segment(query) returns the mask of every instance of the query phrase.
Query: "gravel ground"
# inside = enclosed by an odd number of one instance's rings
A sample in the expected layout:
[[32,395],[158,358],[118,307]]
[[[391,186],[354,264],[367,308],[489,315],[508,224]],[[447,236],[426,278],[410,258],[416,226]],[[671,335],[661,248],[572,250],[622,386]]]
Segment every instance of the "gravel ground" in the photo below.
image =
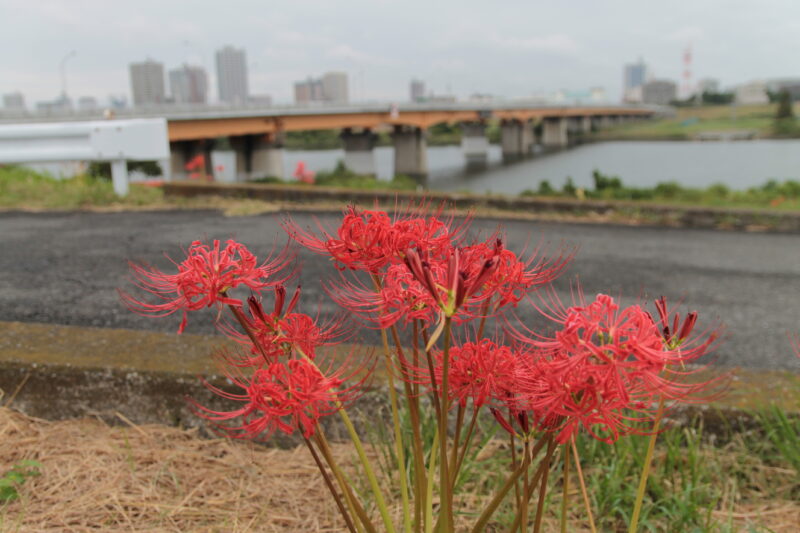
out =
[[[749,367],[800,370],[800,361],[792,356],[786,333],[800,329],[800,236],[684,229],[512,221],[478,220],[473,223],[473,233],[485,235],[500,224],[507,233],[509,248],[520,250],[529,242],[549,241],[554,248],[565,242],[580,248],[570,270],[556,284],[563,297],[568,299],[569,283],[577,274],[587,295],[603,292],[624,297],[627,302],[666,295],[674,301],[684,299],[684,310],[699,310],[702,323],[708,324],[718,319],[726,324],[726,340],[717,353],[719,364]],[[167,269],[170,264],[164,254],[180,259],[181,249],[195,239],[236,238],[260,255],[285,241],[278,214],[227,217],[219,211],[173,211],[104,213],[79,212],[57,213],[0,212],[0,320],[167,331],[176,331],[180,317],[157,320],[135,315],[122,305],[116,289],[130,287],[127,260],[150,263]],[[335,309],[318,282],[337,275],[329,261],[299,249],[305,310],[329,313]],[[199,333],[214,332],[209,320],[190,319],[188,331]],[[521,305],[517,314],[528,325],[542,325],[533,312]],[[303,227],[315,224],[309,213],[295,213],[294,220]],[[379,336],[372,331],[363,330],[366,342],[376,342]],[[320,214],[322,222],[335,222],[336,216]]]

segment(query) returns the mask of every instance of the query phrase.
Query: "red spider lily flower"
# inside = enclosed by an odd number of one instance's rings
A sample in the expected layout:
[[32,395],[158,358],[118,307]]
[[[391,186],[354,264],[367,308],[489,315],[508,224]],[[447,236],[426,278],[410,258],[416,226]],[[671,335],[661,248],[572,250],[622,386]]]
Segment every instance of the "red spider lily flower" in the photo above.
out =
[[192,409],[197,415],[210,421],[218,433],[232,438],[266,440],[277,431],[290,435],[299,428],[307,439],[313,435],[319,419],[329,415],[350,404],[358,398],[365,382],[371,376],[375,362],[374,353],[357,355],[352,351],[344,357],[331,357],[324,368],[318,363],[306,358],[300,358],[274,363],[255,370],[246,376],[241,369],[230,363],[244,356],[223,350],[215,354],[218,364],[230,383],[242,392],[229,392],[204,381],[204,385],[213,393],[223,398],[239,402],[242,406],[231,411],[215,411],[201,405],[192,399],[188,400]]
[[250,316],[242,314],[242,326],[248,330],[249,334],[242,334],[231,324],[224,322],[220,324],[220,329],[229,337],[250,348],[253,357],[231,358],[230,363],[240,367],[254,366],[259,367],[267,363],[275,362],[279,359],[290,357],[296,350],[303,356],[315,359],[319,347],[336,345],[346,340],[352,333],[352,329],[347,326],[344,315],[337,315],[320,323],[319,317],[313,318],[306,314],[292,312],[298,302],[301,290],[299,285],[288,305],[284,311],[286,292],[284,286],[280,285],[275,288],[275,299],[274,310],[268,314],[264,311],[260,298],[254,296],[248,297],[248,308]]
[[477,280],[473,282],[486,294],[499,296],[493,306],[495,310],[510,304],[515,306],[527,293],[551,282],[559,276],[573,258],[574,250],[563,250],[551,259],[544,256],[538,248],[533,250],[524,262],[512,251],[504,247],[502,237],[496,237],[494,244],[485,241],[463,249],[464,263],[471,266],[472,271],[466,271],[467,279],[476,278],[482,260],[487,260],[493,257],[497,258],[497,268],[481,283]]
[[351,282],[344,279],[337,283],[324,286],[325,290],[338,305],[380,328],[385,329],[397,323],[406,325],[414,320],[420,320],[425,324],[429,324],[436,318],[439,308],[438,304],[430,294],[415,278],[404,265],[390,265],[381,277],[380,290],[376,292],[375,288],[365,286],[357,282]]
[[[406,251],[404,261],[408,269],[416,279],[435,300],[444,315],[450,317],[454,316],[469,298],[480,291],[487,279],[491,277],[497,269],[499,261],[496,255],[486,259],[474,255],[466,257],[471,263],[465,263],[460,249],[452,248],[448,256],[440,264],[447,264],[444,273],[444,279],[437,280],[434,272],[437,262],[428,258],[425,254],[412,249]],[[492,296],[484,294],[481,300]],[[468,276],[470,271],[476,272],[473,276]]]
[[[580,291],[577,298],[581,304],[555,313],[562,327],[551,339],[525,337],[516,332],[517,339],[527,341],[540,351],[523,365],[519,378],[523,408],[561,420],[557,438],[563,444],[582,426],[596,439],[612,442],[621,435],[647,432],[642,423],[653,418],[655,404],[666,399],[680,401],[696,401],[697,394],[718,382],[716,378],[695,383],[687,383],[684,378],[695,370],[683,372],[674,366],[695,359],[706,353],[716,337],[716,332],[698,343],[691,339],[687,350],[667,344],[663,333],[647,312],[637,305],[621,309],[611,297],[602,294],[587,305]],[[685,342],[697,318],[690,317],[679,331],[688,335],[680,338]],[[548,309],[553,310],[563,309],[563,305],[556,301]]]
[[[340,394],[336,389],[342,385],[342,380],[335,376],[327,377],[315,366],[305,359],[294,359],[283,363],[274,363],[264,368],[256,369],[248,380],[240,376],[228,376],[236,387],[242,389],[243,393],[233,393],[225,391],[206,383],[210,390],[221,397],[241,402],[243,406],[232,411],[225,412],[215,411],[192,402],[194,409],[198,415],[212,422],[219,431],[228,437],[242,439],[267,439],[278,430],[290,436],[299,427],[306,438],[311,437],[320,418],[339,410]],[[238,419],[237,423],[228,426],[228,422]]]
[[[508,346],[499,345],[490,339],[482,339],[477,342],[469,342],[450,348],[450,354],[448,378],[451,398],[465,407],[470,399],[476,409],[488,404],[497,405],[512,393],[514,386],[515,370],[517,357]],[[443,367],[442,352],[436,353],[437,365],[435,372],[437,383],[441,383]]]
[[288,218],[283,224],[288,234],[302,245],[318,253],[331,256],[339,269],[361,270],[376,272],[386,265],[401,263],[406,250],[411,247],[419,247],[436,256],[450,247],[463,233],[468,221],[461,226],[453,226],[453,218],[442,220],[438,217],[442,213],[443,205],[430,216],[426,214],[427,204],[411,206],[402,211],[396,210],[394,219],[382,210],[363,210],[350,205],[346,210],[342,222],[335,231],[328,231],[317,221],[322,237],[318,237],[311,232],[300,228]]
[[175,274],[168,274],[154,268],[130,263],[135,285],[156,297],[160,303],[149,303],[137,299],[125,292],[121,292],[122,298],[130,308],[142,314],[161,317],[183,310],[183,317],[177,333],[184,331],[187,321],[187,312],[222,304],[241,306],[243,302],[228,295],[228,291],[242,285],[254,290],[258,290],[281,283],[293,274],[279,274],[291,259],[286,248],[274,257],[270,255],[263,263],[259,264],[256,257],[242,244],[229,239],[226,243],[225,248],[221,248],[218,239],[210,247],[198,241],[193,242],[186,253],[186,258],[180,263],[173,262],[179,271]]

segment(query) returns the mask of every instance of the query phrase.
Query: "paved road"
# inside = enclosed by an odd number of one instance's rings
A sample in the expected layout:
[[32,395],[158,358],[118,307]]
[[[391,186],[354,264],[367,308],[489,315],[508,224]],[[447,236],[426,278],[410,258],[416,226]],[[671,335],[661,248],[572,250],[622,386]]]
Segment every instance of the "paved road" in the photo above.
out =
[[[663,294],[673,299],[684,298],[687,306],[699,311],[704,322],[718,318],[727,324],[727,339],[718,352],[719,364],[800,370],[800,361],[791,355],[787,339],[788,331],[800,331],[800,236],[673,229],[503,221],[510,245],[521,248],[527,240],[543,237],[556,244],[564,240],[581,248],[567,276],[579,276],[587,295],[599,292],[628,296],[628,303],[639,297],[651,299]],[[121,305],[116,289],[129,286],[126,260],[145,261],[168,268],[164,253],[180,258],[181,248],[197,238],[238,238],[258,254],[284,239],[277,214],[229,218],[215,211],[182,211],[176,212],[104,213],[0,213],[0,320],[171,331],[177,329],[178,317],[156,320],[135,315]],[[335,274],[331,266],[317,256],[301,250],[305,307],[330,312],[333,308],[319,287],[319,280]],[[190,320],[188,332],[214,331],[203,319]],[[488,231],[497,225],[496,220],[474,222],[475,230]],[[297,214],[294,219],[303,225],[312,224],[311,215]],[[532,312],[520,312],[527,323],[538,324]],[[557,283],[560,288],[568,288],[566,276]],[[321,220],[335,220],[331,215],[320,215]]]

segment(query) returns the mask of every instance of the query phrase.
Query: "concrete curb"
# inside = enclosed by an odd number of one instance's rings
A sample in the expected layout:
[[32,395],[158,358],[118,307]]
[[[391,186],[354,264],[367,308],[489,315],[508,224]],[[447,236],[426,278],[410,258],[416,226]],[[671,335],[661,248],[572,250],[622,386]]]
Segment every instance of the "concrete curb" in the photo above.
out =
[[800,233],[800,213],[761,210],[671,206],[631,202],[610,202],[604,201],[514,197],[439,193],[433,192],[420,193],[404,191],[374,191],[310,186],[284,186],[260,184],[172,183],[163,184],[166,196],[189,198],[207,196],[217,196],[227,198],[253,199],[271,202],[320,202],[344,204],[353,202],[369,206],[375,203],[390,204],[426,199],[435,202],[448,202],[461,209],[480,208],[539,215],[603,216],[607,220],[633,218],[642,224],[693,228]]
[[[191,411],[186,399],[192,398],[211,409],[225,411],[234,409],[233,402],[215,396],[203,386],[200,376],[216,386],[226,387],[225,379],[216,374],[209,355],[213,348],[225,344],[225,338],[217,336],[179,335],[129,330],[5,322],[0,322],[0,389],[4,393],[2,401],[31,416],[57,420],[95,415],[114,424],[128,419],[136,423],[157,423],[203,428],[207,425]],[[745,370],[739,369],[728,395],[708,406],[687,408],[674,412],[672,418],[681,423],[701,415],[707,431],[724,433],[732,428],[747,429],[754,424],[750,410],[774,403],[789,412],[800,413],[800,376],[787,371]],[[368,421],[374,429],[378,420],[388,421],[384,395],[380,389],[368,389],[353,407],[357,417]],[[326,417],[326,432],[334,439],[345,437],[338,417]],[[296,438],[280,436],[270,442],[282,446],[298,444]]]

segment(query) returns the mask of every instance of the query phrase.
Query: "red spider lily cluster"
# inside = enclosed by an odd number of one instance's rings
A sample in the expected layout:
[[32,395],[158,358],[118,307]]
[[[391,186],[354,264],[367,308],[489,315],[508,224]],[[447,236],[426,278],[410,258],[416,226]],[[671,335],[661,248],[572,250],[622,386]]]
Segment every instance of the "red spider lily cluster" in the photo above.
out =
[[[234,391],[206,384],[214,393],[239,404],[230,411],[214,411],[193,402],[194,409],[222,433],[235,438],[268,438],[276,432],[302,433],[351,532],[375,527],[330,456],[319,419],[340,413],[359,452],[362,446],[344,408],[359,394],[372,365],[355,356],[325,358],[336,344],[353,338],[354,330],[343,317],[351,316],[382,332],[391,400],[405,530],[430,531],[433,506],[425,479],[439,470],[437,531],[453,531],[453,493],[462,458],[471,445],[475,421],[484,407],[509,434],[512,452],[521,454],[498,501],[523,479],[523,489],[517,488],[517,520],[528,521],[527,500],[553,458],[554,447],[572,445],[581,434],[609,443],[629,434],[657,434],[663,413],[678,402],[708,401],[724,380],[700,378],[698,360],[714,347],[720,328],[698,330],[696,312],[683,317],[668,308],[665,298],[657,300],[652,314],[641,303],[624,307],[607,294],[588,300],[579,289],[572,291],[570,305],[565,305],[552,285],[570,263],[575,250],[561,246],[551,255],[541,246],[520,255],[508,248],[507,239],[500,231],[476,242],[464,242],[471,220],[445,216],[444,209],[423,204],[389,212],[348,207],[337,227],[303,228],[287,218],[284,227],[292,241],[331,260],[337,272],[325,285],[326,292],[346,313],[326,319],[297,312],[300,287],[288,301],[285,284],[293,273],[288,248],[261,263],[241,244],[229,240],[226,245],[193,243],[174,273],[133,265],[135,284],[151,295],[149,299],[122,294],[131,309],[153,316],[184,313],[179,332],[185,328],[187,312],[214,306],[231,310],[229,319],[218,313],[218,327],[242,348],[218,354]],[[521,322],[513,311],[520,304],[529,305],[553,324],[546,334]],[[428,394],[439,426],[435,444],[422,441],[423,395]],[[365,454],[360,455],[387,532],[395,529]],[[413,428],[410,437],[399,429],[399,412],[407,409]],[[472,530],[481,532],[497,506],[488,506]],[[400,401],[392,381],[402,379],[405,402]],[[265,309],[262,292],[270,289],[274,303]],[[412,450],[411,468],[403,460],[403,448]],[[248,298],[234,298],[236,289],[251,291]],[[423,451],[432,445],[439,450],[437,458]],[[495,327],[486,335],[487,321]],[[464,433],[464,420],[473,420]],[[408,449],[401,440],[411,438]]]

